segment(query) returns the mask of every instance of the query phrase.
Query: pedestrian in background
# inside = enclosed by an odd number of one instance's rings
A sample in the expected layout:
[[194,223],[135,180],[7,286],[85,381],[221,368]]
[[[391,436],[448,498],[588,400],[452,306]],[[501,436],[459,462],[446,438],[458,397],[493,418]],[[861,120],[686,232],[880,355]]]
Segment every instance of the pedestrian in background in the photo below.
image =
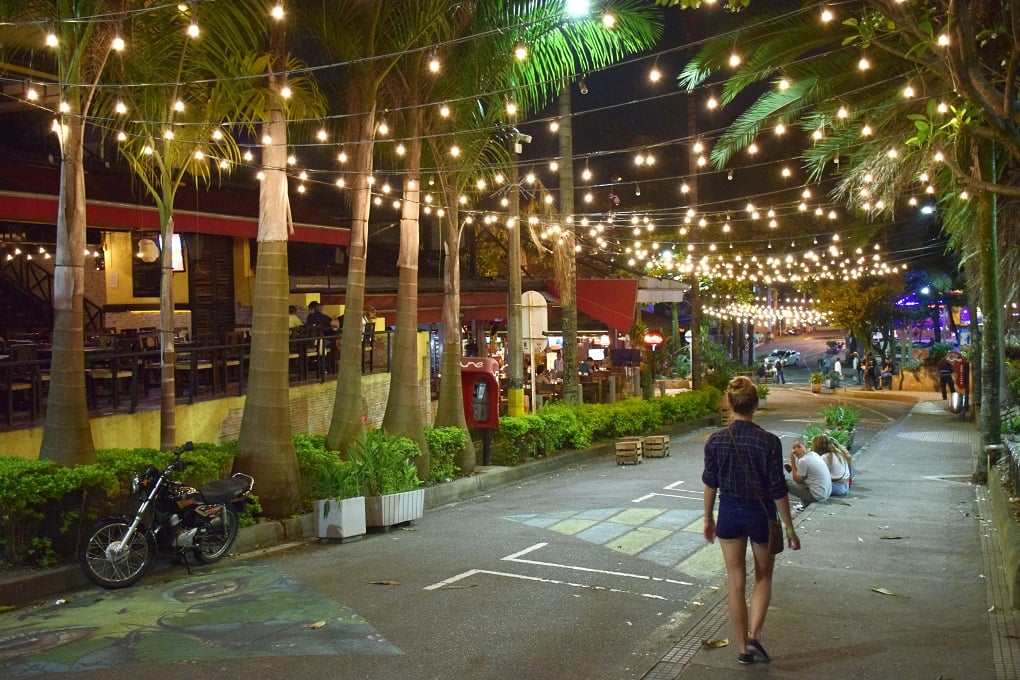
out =
[[[727,596],[728,612],[739,647],[738,663],[753,664],[756,655],[766,662],[771,660],[762,643],[763,626],[771,597],[774,556],[769,550],[769,520],[775,518],[777,511],[786,530],[787,544],[793,550],[800,550],[800,541],[794,529],[782,466],[782,444],[777,436],[765,430],[751,420],[759,404],[757,389],[752,380],[744,375],[730,380],[725,396],[733,412],[733,421],[730,426],[712,434],[706,443],[704,453],[704,536],[709,543],[719,539],[727,574],[728,592]],[[754,584],[752,588],[749,619],[746,597],[746,555],[749,538],[754,561]],[[713,515],[717,493],[719,497],[718,523]]]
[[952,394],[956,392],[953,376],[953,368],[951,362],[944,358],[938,363],[937,367],[940,383],[940,388],[943,400],[948,399],[948,394]]
[[876,370],[876,362],[874,357],[870,352],[866,354],[864,362],[864,377],[866,390],[877,389]]
[[784,371],[785,367],[785,360],[782,358],[777,358],[774,364],[776,373],[775,376],[775,382],[778,384],[786,384]]
[[852,366],[856,377],[856,384],[859,385],[863,384],[863,377],[864,369],[858,353],[854,351],[853,356],[853,362]]

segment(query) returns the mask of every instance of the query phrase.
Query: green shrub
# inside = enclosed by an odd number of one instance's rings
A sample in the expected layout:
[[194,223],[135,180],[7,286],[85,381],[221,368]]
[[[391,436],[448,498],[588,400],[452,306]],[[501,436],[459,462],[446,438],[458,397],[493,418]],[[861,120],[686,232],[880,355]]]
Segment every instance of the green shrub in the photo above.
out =
[[925,362],[927,365],[934,366],[944,358],[955,346],[949,342],[936,342],[931,345],[928,352],[928,356]]
[[52,462],[9,457],[1,457],[0,463],[0,562],[7,564],[29,564],[48,565],[55,562],[54,541],[69,542],[72,554],[80,526],[92,522],[100,513],[94,502],[118,490],[118,481],[112,473],[98,465],[84,465],[71,468],[58,467]]
[[860,410],[853,406],[846,404],[840,404],[824,407],[821,411],[821,416],[827,428],[838,428],[848,430],[854,428],[861,418]]
[[372,430],[355,440],[347,465],[352,466],[351,471],[358,483],[362,496],[378,496],[414,490],[422,485],[412,459],[421,453],[418,446],[412,439],[402,436],[388,436],[380,430]]
[[538,420],[532,413],[520,416],[505,416],[500,418],[500,426],[496,432],[496,443],[495,462],[502,465],[515,465],[530,457],[535,456],[538,452]]
[[430,463],[430,469],[428,483],[435,484],[450,480],[455,477],[460,470],[454,461],[457,455],[464,450],[467,445],[467,431],[457,427],[442,427],[440,428],[425,428],[425,438],[429,449]]

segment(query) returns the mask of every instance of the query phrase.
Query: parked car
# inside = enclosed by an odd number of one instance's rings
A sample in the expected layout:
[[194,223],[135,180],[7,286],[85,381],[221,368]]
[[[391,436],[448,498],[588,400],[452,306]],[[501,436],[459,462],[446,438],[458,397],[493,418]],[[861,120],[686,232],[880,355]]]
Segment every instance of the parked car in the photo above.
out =
[[790,349],[774,349],[763,359],[766,366],[771,367],[777,359],[782,358],[786,367],[797,367],[801,365],[801,355],[799,351]]

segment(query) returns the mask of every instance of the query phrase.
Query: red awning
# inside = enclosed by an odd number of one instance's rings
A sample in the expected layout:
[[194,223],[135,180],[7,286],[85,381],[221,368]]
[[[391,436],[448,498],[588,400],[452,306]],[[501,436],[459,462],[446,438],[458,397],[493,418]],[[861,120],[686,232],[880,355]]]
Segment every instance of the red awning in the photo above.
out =
[[[258,233],[258,191],[211,187],[198,192],[192,186],[181,186],[174,213],[175,231],[182,233],[200,233],[256,239]],[[56,224],[58,201],[59,167],[3,161],[0,165],[0,220],[47,224]],[[90,172],[86,174],[87,226],[92,228],[118,230],[158,230],[160,225],[158,211],[150,201],[136,198],[131,189],[132,179],[122,174]],[[350,238],[349,228],[336,221],[304,208],[296,201],[292,207],[295,223],[291,240],[334,245],[348,245]]]
[[[611,328],[624,332],[629,332],[634,322],[638,284],[637,279],[577,279],[576,286],[577,306],[578,310],[597,320],[604,322]],[[548,286],[555,294],[560,295],[551,281]]]

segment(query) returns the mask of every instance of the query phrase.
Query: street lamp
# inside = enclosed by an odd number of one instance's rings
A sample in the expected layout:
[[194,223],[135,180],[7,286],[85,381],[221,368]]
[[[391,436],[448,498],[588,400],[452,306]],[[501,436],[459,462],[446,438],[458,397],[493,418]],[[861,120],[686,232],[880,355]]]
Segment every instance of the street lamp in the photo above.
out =
[[519,416],[524,414],[523,347],[521,260],[520,211],[519,157],[523,148],[522,143],[531,143],[531,136],[523,134],[515,129],[513,133],[513,150],[510,167],[510,196],[508,234],[508,337],[507,341],[508,395],[508,416]]

